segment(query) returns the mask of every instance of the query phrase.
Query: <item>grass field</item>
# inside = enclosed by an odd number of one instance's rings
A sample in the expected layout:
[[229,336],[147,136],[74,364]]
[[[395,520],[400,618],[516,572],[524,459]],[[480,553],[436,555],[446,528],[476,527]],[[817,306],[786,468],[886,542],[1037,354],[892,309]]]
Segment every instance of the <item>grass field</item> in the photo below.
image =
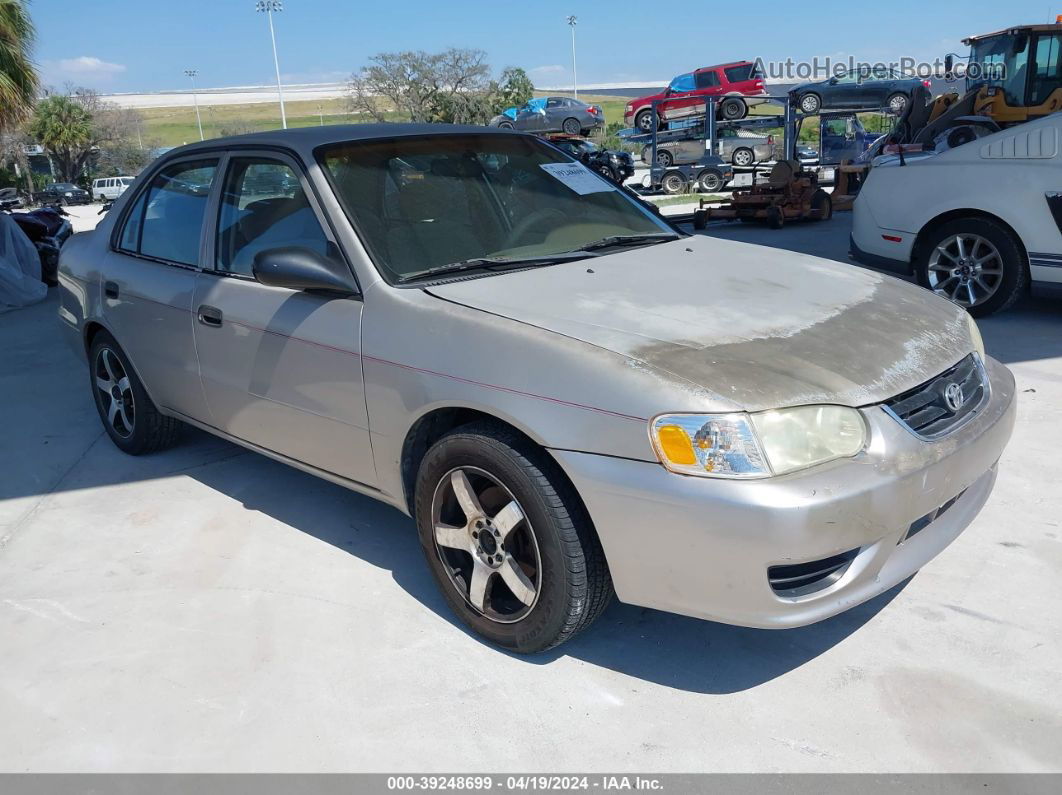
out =
[[[278,102],[263,103],[231,105],[200,105],[204,135],[208,138],[217,137],[228,132],[264,131],[281,127]],[[170,147],[199,140],[194,107],[141,108],[140,113],[143,120],[141,131],[145,143]],[[370,119],[363,114],[353,114],[347,111],[345,98],[318,101],[290,101],[285,104],[288,127],[298,127],[366,122]],[[585,95],[581,99],[602,106],[607,122],[622,121],[625,98]]]

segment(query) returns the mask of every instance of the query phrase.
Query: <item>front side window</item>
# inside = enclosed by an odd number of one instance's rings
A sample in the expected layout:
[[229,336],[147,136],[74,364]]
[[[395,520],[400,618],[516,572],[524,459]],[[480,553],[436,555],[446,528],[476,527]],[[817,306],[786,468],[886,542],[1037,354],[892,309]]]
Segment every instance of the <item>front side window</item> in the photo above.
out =
[[[980,64],[987,79],[976,81],[1003,88],[1006,102],[1013,106],[1024,104],[1030,36],[1020,33],[1016,36],[1006,35],[983,39],[974,43],[971,50],[970,62]],[[971,88],[973,80],[967,79],[967,89]]]
[[514,260],[574,253],[609,236],[673,236],[672,230],[610,183],[545,143],[524,136],[474,135],[436,135],[338,144],[322,148],[318,156],[340,202],[384,274],[397,282],[422,274],[426,270],[482,258]]
[[1030,101],[1029,105],[1038,105],[1046,102],[1051,93],[1062,87],[1062,60],[1059,55],[1062,51],[1062,34],[1045,35],[1039,37],[1036,44],[1035,64]]
[[198,266],[200,236],[207,203],[217,166],[217,159],[180,162],[166,167],[156,175],[147,189],[139,197],[126,219],[119,246],[127,252],[190,266]]
[[329,242],[293,169],[283,162],[251,157],[231,160],[222,193],[217,235],[215,267],[218,271],[252,276],[255,255],[268,249],[291,247],[306,248],[323,255],[329,253]]
[[669,87],[670,91],[678,93],[693,91],[696,87],[695,79],[693,73],[687,73],[676,77],[672,80]]

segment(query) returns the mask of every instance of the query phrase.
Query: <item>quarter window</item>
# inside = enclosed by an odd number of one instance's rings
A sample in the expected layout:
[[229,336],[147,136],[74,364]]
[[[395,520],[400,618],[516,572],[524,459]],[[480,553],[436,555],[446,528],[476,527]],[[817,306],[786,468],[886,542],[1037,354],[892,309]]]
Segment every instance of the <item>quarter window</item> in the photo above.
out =
[[147,189],[141,194],[127,218],[120,240],[120,248],[128,252],[180,264],[198,266],[200,236],[207,203],[217,166],[217,160],[200,160],[176,163],[165,168],[156,175]]
[[232,159],[224,185],[218,226],[216,260],[215,266],[218,271],[252,276],[254,258],[259,252],[275,248],[294,247],[310,249],[325,256],[330,252],[330,244],[312,208],[295,172],[283,162],[253,158]]

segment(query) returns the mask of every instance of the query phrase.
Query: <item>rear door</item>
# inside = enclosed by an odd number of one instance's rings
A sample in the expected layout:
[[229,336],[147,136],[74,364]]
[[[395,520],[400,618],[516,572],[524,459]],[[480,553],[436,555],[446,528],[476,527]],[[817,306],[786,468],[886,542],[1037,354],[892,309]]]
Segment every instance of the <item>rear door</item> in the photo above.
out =
[[172,161],[156,172],[116,224],[112,246],[103,269],[104,320],[130,359],[155,403],[204,422],[208,417],[200,384],[193,333],[192,302],[202,251],[203,225],[210,196],[216,181],[220,157],[200,155]]
[[261,285],[251,272],[256,253],[280,247],[307,248],[325,256],[343,258],[330,227],[300,166],[292,157],[274,152],[242,152],[229,158],[208,234],[209,260],[199,277],[194,296],[194,330],[203,388],[214,426],[238,438],[359,483],[374,485],[376,478],[370,447],[360,353],[361,297],[342,297]]

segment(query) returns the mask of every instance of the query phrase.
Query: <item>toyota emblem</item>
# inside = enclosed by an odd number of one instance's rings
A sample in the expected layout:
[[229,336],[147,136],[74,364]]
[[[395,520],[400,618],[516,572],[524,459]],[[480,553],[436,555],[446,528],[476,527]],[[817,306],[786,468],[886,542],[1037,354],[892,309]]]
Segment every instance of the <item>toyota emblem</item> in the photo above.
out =
[[944,391],[944,400],[948,408],[953,412],[959,411],[962,407],[965,401],[965,397],[961,385],[957,383],[949,383]]

